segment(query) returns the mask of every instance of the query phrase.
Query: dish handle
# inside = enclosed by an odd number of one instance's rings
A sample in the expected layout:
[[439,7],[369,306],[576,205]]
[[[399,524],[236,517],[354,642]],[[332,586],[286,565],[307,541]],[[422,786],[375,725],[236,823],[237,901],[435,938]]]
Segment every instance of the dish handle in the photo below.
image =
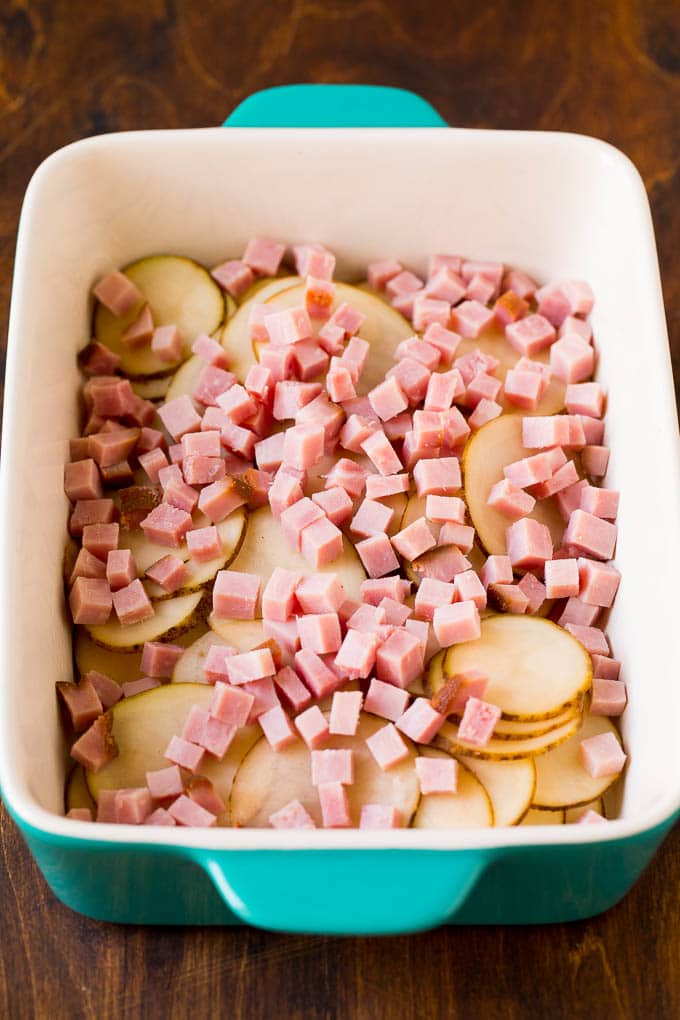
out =
[[[274,931],[323,934],[399,934],[430,929],[451,922],[477,882],[487,862],[480,851],[386,850],[324,850],[228,851],[218,855],[204,851],[194,851],[191,856],[210,876],[218,892],[229,909],[247,924]],[[406,884],[406,875],[417,880]]]
[[256,92],[242,101],[223,123],[225,127],[298,128],[412,127],[447,127],[446,122],[426,100],[411,91],[387,86],[340,84],[297,84],[274,87]]

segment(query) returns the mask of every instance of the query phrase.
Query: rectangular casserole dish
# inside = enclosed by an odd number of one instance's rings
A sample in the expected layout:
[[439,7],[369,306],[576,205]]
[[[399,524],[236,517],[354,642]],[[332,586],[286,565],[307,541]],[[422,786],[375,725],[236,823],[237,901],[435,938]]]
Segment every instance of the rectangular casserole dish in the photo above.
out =
[[[408,932],[444,923],[531,923],[579,919],[606,910],[624,895],[646,866],[680,810],[680,686],[680,638],[674,598],[680,569],[680,489],[677,417],[653,231],[644,185],[627,157],[603,142],[568,134],[451,129],[418,97],[392,90],[313,86],[282,89],[252,97],[229,119],[237,127],[114,134],[78,142],[52,155],[39,167],[27,190],[19,230],[9,335],[0,501],[3,555],[0,577],[0,777],[4,799],[53,891],[68,907],[96,918],[135,923],[194,924],[245,922],[277,930],[358,934]],[[79,823],[61,817],[67,756],[57,714],[54,681],[72,677],[71,636],[64,605],[60,571],[68,508],[62,485],[68,438],[78,432],[76,351],[90,338],[89,287],[103,272],[155,251],[187,254],[209,266],[240,250],[253,233],[294,241],[321,240],[338,254],[338,276],[357,279],[368,261],[393,254],[418,271],[430,251],[459,251],[471,257],[502,259],[543,280],[562,275],[588,279],[597,296],[593,319],[601,379],[609,394],[607,433],[612,449],[608,483],[622,492],[616,561],[624,576],[609,629],[630,695],[622,729],[630,759],[617,819],[604,826],[526,827],[477,831],[298,831],[161,829]]]

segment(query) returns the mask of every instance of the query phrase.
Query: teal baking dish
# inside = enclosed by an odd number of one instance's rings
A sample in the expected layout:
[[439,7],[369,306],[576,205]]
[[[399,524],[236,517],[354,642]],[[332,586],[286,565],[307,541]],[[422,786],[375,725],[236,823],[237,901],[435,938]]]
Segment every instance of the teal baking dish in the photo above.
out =
[[[358,934],[411,932],[443,924],[545,923],[583,918],[601,912],[626,895],[680,812],[680,694],[676,680],[680,658],[673,597],[680,568],[680,465],[676,411],[653,232],[644,186],[628,159],[602,142],[570,134],[452,130],[421,98],[399,90],[354,86],[290,86],[251,96],[220,129],[128,133],[88,139],[55,153],[38,169],[28,189],[21,218],[12,298],[0,485],[2,674],[0,689],[0,779],[5,802],[52,890],[67,906],[91,917],[125,923],[186,924],[251,924],[282,931]],[[369,260],[394,253],[417,269],[430,250],[462,250],[472,257],[498,257],[543,278],[563,273],[589,278],[598,298],[594,318],[601,377],[609,390],[608,429],[613,452],[609,478],[623,493],[617,561],[624,578],[609,630],[624,668],[630,697],[622,728],[630,758],[625,784],[612,808],[619,817],[605,826],[571,826],[439,832],[408,830],[379,833],[355,831],[176,830],[81,824],[60,817],[66,756],[58,725],[53,682],[71,675],[71,652],[59,572],[67,510],[61,470],[77,418],[75,352],[87,339],[88,308],[84,296],[99,272],[155,250],[183,252],[212,265],[256,233],[272,233],[289,241],[322,240],[338,253],[340,274],[352,279]],[[644,596],[651,563],[654,569],[655,599]]]

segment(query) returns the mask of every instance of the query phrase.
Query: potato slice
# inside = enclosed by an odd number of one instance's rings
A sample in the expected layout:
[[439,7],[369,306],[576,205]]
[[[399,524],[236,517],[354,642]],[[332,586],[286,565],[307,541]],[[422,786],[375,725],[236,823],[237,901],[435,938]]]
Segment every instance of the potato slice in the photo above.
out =
[[[83,626],[75,627],[74,653],[76,668],[80,676],[92,670],[106,674],[120,684],[138,679],[142,676],[141,665],[141,652],[114,651],[96,644]],[[174,639],[174,643],[188,647],[208,630],[206,622],[202,622]]]
[[167,399],[167,394],[174,380],[174,375],[165,375],[167,376],[151,377],[131,381],[132,390],[143,399],[153,401],[165,401]]
[[576,807],[570,807],[565,810],[565,822],[568,824],[578,823],[585,812],[591,810],[596,812],[606,818],[604,799],[600,797],[585,804],[580,805]]
[[584,647],[565,630],[554,623],[539,617],[511,615],[489,615],[481,623],[480,639],[452,646],[446,654],[443,673],[449,678],[474,667],[490,677],[484,700],[500,707],[504,718],[525,721],[541,720],[559,715],[572,706],[577,709],[580,701],[590,688],[592,675],[591,659]]
[[492,802],[495,827],[517,825],[531,804],[536,782],[535,766],[533,759],[520,759],[513,761],[493,761],[476,759],[467,757],[464,764],[483,785]]
[[[357,393],[366,393],[384,380],[387,372],[394,365],[394,351],[401,341],[413,335],[413,328],[398,312],[379,298],[354,286],[337,282],[333,310],[343,303],[348,303],[367,317],[358,334],[371,345],[370,355],[358,384]],[[266,297],[267,304],[280,310],[304,304],[304,284],[299,284],[276,295]],[[265,300],[265,290],[255,297],[259,301]]]
[[301,279],[297,275],[272,279],[259,287],[242,302],[233,316],[227,323],[222,333],[221,342],[227,352],[231,370],[243,384],[250,368],[256,361],[249,330],[249,319],[253,302],[263,303],[273,296],[298,285]]
[[[456,357],[460,357],[474,350],[478,349],[498,359],[500,363],[495,373],[497,378],[504,380],[507,372],[519,360],[520,356],[505,339],[503,330],[494,324],[474,339],[463,339],[456,352]],[[553,377],[535,410],[524,412],[528,415],[547,415],[560,412],[564,409],[565,383]],[[532,360],[548,365],[550,361],[550,350],[548,348],[532,356]],[[500,404],[510,413],[517,412],[517,406],[508,402],[501,393]]]
[[544,825],[560,825],[565,823],[565,811],[561,809],[552,810],[539,808],[532,806],[525,814],[518,824],[527,826]]
[[[501,718],[496,726],[493,736],[501,740],[509,740],[524,739],[541,736],[561,726],[582,712],[582,703],[580,699],[574,706],[570,706],[558,715],[543,720],[525,721]],[[444,684],[443,665],[447,650],[442,650],[433,657],[430,663],[425,682],[425,692],[428,697],[432,697]],[[453,713],[449,716],[453,722],[458,724],[460,717],[460,713]]]
[[207,683],[203,668],[208,652],[213,645],[225,647],[230,644],[212,630],[208,630],[189,646],[176,662],[172,677],[172,683]]
[[[459,829],[492,827],[494,823],[494,811],[491,797],[482,782],[463,763],[459,761],[458,786],[455,794],[429,794],[420,798],[418,808],[412,822],[412,827],[422,829]],[[435,756],[436,750],[427,748],[427,756]]]
[[201,374],[206,365],[205,360],[198,355],[192,355],[179,367],[172,377],[165,400],[169,401],[186,394],[191,397]]
[[586,804],[600,797],[617,779],[618,775],[593,778],[582,765],[580,755],[580,745],[583,740],[607,732],[613,733],[620,744],[621,738],[614,724],[607,717],[587,715],[578,731],[567,742],[536,761],[537,779],[534,804],[540,807],[574,807]]
[[[301,740],[281,751],[275,752],[263,737],[244,760],[234,782],[230,805],[233,825],[267,828],[269,816],[293,799],[299,800],[319,827],[322,823],[318,794],[311,781],[311,753]],[[331,737],[325,746],[332,749],[351,748],[354,752],[354,782],[347,790],[353,826],[358,826],[362,804],[375,803],[397,807],[404,825],[408,825],[418,802],[419,788],[414,766],[415,751],[409,742],[409,758],[385,772],[378,766],[365,743],[366,739],[385,725],[385,720],[362,713],[356,735]]]
[[80,764],[76,764],[70,772],[67,778],[65,792],[65,811],[67,812],[76,808],[87,808],[91,810],[94,818],[96,817],[96,805],[91,795],[87,784],[85,772],[83,768]]
[[187,553],[188,575],[180,589],[171,595],[155,582],[149,579],[144,580],[144,587],[149,597],[154,600],[164,600],[179,594],[191,592],[203,588],[212,581],[220,570],[225,569],[237,553],[245,532],[247,517],[244,508],[238,508],[216,526],[222,545],[222,554],[208,561],[201,562],[191,558],[185,542],[182,547]]
[[208,620],[209,625],[213,632],[229,645],[238,649],[239,652],[247,651],[266,640],[261,619],[248,620],[230,619],[222,619],[212,613]]
[[159,358],[148,345],[130,350],[121,340],[122,333],[137,317],[142,306],[138,304],[125,317],[117,318],[103,304],[97,303],[94,315],[94,332],[96,339],[121,356],[121,370],[132,378],[156,375],[166,375],[190,354],[191,345],[199,332],[213,333],[225,318],[225,301],[221,290],[204,267],[189,258],[161,255],[142,259],[127,266],[123,272],[139,289],[150,306],[155,326],[170,324],[179,327],[184,343],[183,357],[173,364]]
[[542,735],[523,739],[507,740],[494,737],[482,748],[473,747],[458,739],[458,725],[449,721],[443,725],[434,739],[437,746],[458,757],[473,758],[498,762],[537,757],[557,747],[576,733],[580,724],[581,716],[576,714],[561,726]]
[[237,555],[230,565],[230,569],[260,575],[264,587],[276,566],[305,575],[317,572],[328,573],[337,573],[345,589],[347,597],[360,601],[360,586],[367,576],[352,543],[345,537],[342,555],[316,572],[303,556],[292,548],[284,534],[278,521],[271,513],[268,507],[261,507],[250,514],[244,539]]
[[[247,518],[246,511],[243,507],[239,507],[216,525],[223,547],[223,555],[207,564],[202,564],[192,560],[191,569],[191,577],[186,583],[184,590],[192,590],[206,583],[235,556],[242,540]],[[141,528],[126,529],[120,528],[119,547],[130,549],[133,555],[139,576],[143,577],[146,570],[160,559],[169,554],[176,556],[187,562],[192,558],[185,541],[175,548],[162,545],[149,540]],[[159,586],[148,580],[146,588],[151,598],[165,598],[168,594]],[[205,516],[194,513],[194,529],[207,526],[211,523]],[[223,566],[217,566],[218,560]]]
[[[506,465],[528,456],[531,452],[522,446],[522,414],[509,414],[498,417],[487,423],[469,440],[464,449],[462,459],[464,494],[471,520],[477,532],[478,539],[487,554],[507,554],[506,531],[513,521],[486,503],[493,485],[504,478],[503,469]],[[565,525],[553,498],[538,500],[530,516],[549,528],[555,548],[560,546]]]
[[[146,785],[146,772],[167,767],[170,763],[162,756],[172,736],[180,733],[192,704],[208,709],[215,691],[208,684],[167,684],[122,701],[112,708],[113,719],[112,730],[119,752],[118,756],[96,773],[87,772],[87,784],[92,797],[97,800],[102,789],[116,789]],[[239,729],[225,756],[221,761],[206,755],[200,774],[211,779],[224,802],[228,805],[233,779],[242,760],[262,734],[259,726],[254,725]],[[229,825],[228,810],[218,817],[218,825]]]
[[106,624],[88,626],[87,629],[94,642],[112,650],[125,651],[140,651],[146,641],[174,641],[176,637],[195,626],[200,618],[204,591],[199,591],[156,602],[154,616],[138,623],[122,625],[113,616]]

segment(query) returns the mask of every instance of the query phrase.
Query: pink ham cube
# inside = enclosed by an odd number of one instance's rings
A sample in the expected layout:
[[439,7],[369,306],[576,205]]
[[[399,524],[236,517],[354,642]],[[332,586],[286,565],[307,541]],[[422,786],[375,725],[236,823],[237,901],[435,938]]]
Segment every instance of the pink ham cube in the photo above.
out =
[[312,785],[317,786],[328,783],[340,783],[344,785],[351,785],[354,781],[354,770],[353,753],[351,749],[312,750],[311,757]]
[[126,625],[140,622],[154,616],[155,611],[140,580],[136,579],[128,585],[112,593],[113,607],[121,624]]
[[458,762],[452,758],[431,758],[420,756],[415,758],[415,767],[419,782],[421,794],[424,796],[432,794],[455,794],[457,790],[458,772]]
[[265,319],[265,325],[271,344],[276,347],[287,347],[309,338],[313,335],[312,325],[307,310],[303,305],[268,314]]
[[592,346],[580,337],[573,334],[563,337],[555,342],[551,348],[550,355],[550,364],[553,374],[559,379],[568,384],[578,383],[588,379],[592,376],[594,369],[594,352]]
[[566,598],[579,595],[579,571],[577,559],[569,558],[558,559],[545,562],[545,578],[546,598]]
[[360,505],[350,524],[350,529],[353,533],[362,537],[386,533],[394,515],[394,511],[389,507],[370,499],[365,499]]
[[363,700],[363,695],[361,691],[336,691],[333,695],[330,718],[329,732],[334,735],[341,735],[352,736],[356,734]]
[[315,652],[308,648],[296,652],[294,661],[296,670],[300,675],[309,689],[316,698],[321,698],[326,696],[338,687],[338,679],[336,675]]
[[464,525],[453,521],[448,521],[443,523],[438,540],[438,546],[454,545],[462,552],[466,554],[470,552],[473,546],[475,537],[475,529],[471,526]]
[[420,332],[427,330],[432,324],[437,324],[444,328],[448,326],[451,318],[451,304],[447,301],[433,298],[422,292],[415,295],[413,303],[412,320],[414,329]]
[[161,503],[156,507],[140,522],[140,526],[149,540],[163,546],[178,547],[193,524],[191,514],[167,503]]
[[409,692],[391,684],[372,677],[366,697],[364,710],[369,713],[380,716],[394,722],[403,715],[410,699]]
[[460,489],[462,484],[459,460],[454,457],[445,457],[439,459],[418,461],[413,470],[413,475],[416,485],[418,496],[431,495],[451,495]]
[[246,724],[255,701],[254,696],[242,687],[235,687],[220,681],[216,681],[212,702],[210,706],[210,715],[218,719],[229,727],[238,728]]
[[389,281],[400,274],[403,270],[403,266],[394,259],[389,258],[376,261],[369,264],[367,268],[367,279],[370,287],[375,290],[383,290]]
[[414,521],[391,538],[392,545],[404,559],[411,561],[416,559],[428,550],[436,546],[436,539],[429,528],[425,517],[421,517]]
[[546,598],[546,587],[533,573],[527,572],[518,584],[517,588],[528,600],[528,604],[526,610],[529,614],[534,614],[538,612]]
[[365,830],[382,830],[400,828],[402,823],[399,812],[396,808],[391,806],[378,804],[362,804],[359,828]]
[[496,706],[471,696],[466,703],[458,731],[458,740],[474,747],[486,747],[501,716],[501,710]]
[[591,655],[597,655],[608,656],[610,651],[608,643],[603,631],[598,628],[590,626],[570,623],[564,623],[564,629],[566,630],[582,644]]
[[238,685],[274,676],[276,671],[270,648],[259,648],[229,656],[226,662],[229,683]]
[[145,642],[143,649],[141,663],[141,670],[146,676],[156,678],[171,678],[176,664],[178,660],[184,652],[184,647],[166,642]]
[[328,828],[343,828],[350,827],[352,823],[350,815],[348,798],[344,786],[338,782],[321,783],[318,787],[319,799],[322,813],[323,827]]
[[428,278],[425,290],[425,294],[429,297],[446,302],[450,305],[456,305],[466,294],[466,287],[464,282],[457,272],[450,266],[443,266]]
[[398,569],[399,564],[389,539],[386,535],[375,535],[356,544],[355,547],[370,578],[380,578]]
[[382,770],[386,771],[403,761],[409,757],[409,748],[398,731],[392,723],[389,723],[366,739],[366,744],[370,752]]
[[514,569],[527,570],[543,567],[544,563],[552,558],[553,548],[551,535],[548,527],[531,518],[523,518],[510,525],[506,533],[506,538],[509,558]]
[[458,369],[442,373],[433,373],[429,381],[424,406],[426,410],[443,411],[450,409],[454,400],[459,398],[463,395],[465,388],[462,378]]
[[581,626],[593,626],[601,612],[599,607],[587,604],[581,599],[577,597],[570,597],[567,602],[565,607],[557,622],[560,626],[564,626],[569,623]]
[[579,595],[580,599],[589,605],[608,608],[612,606],[617,593],[621,578],[620,572],[613,565],[584,558],[578,558]]
[[283,459],[285,463],[302,470],[312,467],[322,459],[324,452],[324,445],[325,435],[323,426],[307,424],[290,427],[284,434]]
[[533,510],[536,502],[534,498],[512,483],[507,477],[492,486],[487,499],[487,504],[499,512],[512,519],[518,519],[527,515]]
[[301,536],[301,553],[316,570],[334,561],[343,553],[343,539],[342,532],[329,520],[324,516],[305,527]]
[[304,497],[283,511],[280,518],[283,531],[292,547],[300,551],[303,531],[316,520],[324,519],[323,511],[308,498]]
[[86,675],[80,679],[78,683],[62,682],[57,682],[57,691],[68,712],[72,726],[77,733],[88,728],[103,712],[103,706],[97,691],[90,677]]
[[580,509],[600,518],[613,521],[617,518],[619,503],[619,494],[617,490],[595,487],[588,485],[581,490]]
[[355,398],[356,396],[355,384],[350,371],[346,365],[342,363],[341,359],[335,357],[331,359],[331,366],[326,378],[326,386],[328,394],[332,401],[339,403]]
[[385,289],[389,298],[395,298],[407,294],[411,294],[421,290],[423,286],[423,282],[420,278],[410,271],[405,270],[388,280]]
[[255,237],[248,242],[242,260],[257,276],[276,276],[286,249],[286,245],[264,237]]
[[184,785],[180,769],[176,764],[171,766],[146,773],[146,784],[150,794],[156,800],[163,800],[180,796],[184,790]]
[[262,593],[262,614],[264,619],[285,621],[292,615],[297,604],[295,595],[296,589],[301,580],[301,575],[277,566],[272,573]]
[[184,434],[200,430],[201,419],[197,412],[191,399],[188,395],[184,394],[158,407],[158,413],[166,429],[175,440],[179,441]]
[[493,321],[495,313],[480,302],[473,300],[466,300],[459,304],[451,310],[451,325],[463,338],[477,338]]
[[583,766],[588,773],[594,778],[616,775],[623,769],[627,757],[613,732],[606,732],[583,740],[580,745],[580,755]]
[[346,596],[344,588],[337,574],[327,573],[329,574],[315,574],[299,579],[295,590],[295,594],[303,613],[336,613],[345,600]]
[[350,629],[346,634],[335,659],[336,666],[350,679],[367,678],[373,669],[379,644],[379,640],[375,634],[354,629]]
[[151,350],[163,361],[171,363],[178,361],[182,357],[183,340],[182,336],[176,325],[165,325],[154,328],[151,338]]
[[379,679],[393,684],[401,688],[405,688],[422,673],[424,663],[421,643],[414,635],[403,629],[396,629],[378,649],[375,657],[376,671]]
[[508,343],[521,355],[530,357],[554,343],[556,336],[556,331],[549,321],[542,315],[535,313],[507,325],[505,329],[505,337]]
[[200,357],[209,365],[214,365],[223,369],[227,369],[229,365],[226,352],[218,342],[204,332],[197,336],[192,345],[192,352]]
[[513,576],[512,565],[508,556],[502,555],[492,555],[487,558],[481,571],[480,577],[484,586],[487,587],[493,583],[511,584],[513,580]]
[[[432,494],[426,496],[426,505],[425,514],[428,519],[435,522],[444,524],[449,523],[462,524],[465,517],[465,505],[463,500],[458,497]],[[446,544],[440,541],[439,544]]]
[[210,812],[186,795],[181,795],[168,807],[168,812],[178,825],[188,827],[214,827],[217,823],[217,816]]
[[594,676],[592,682],[592,692],[590,708],[590,714],[613,717],[621,715],[626,707],[627,699],[626,685],[617,679],[610,679]]
[[96,299],[106,306],[113,315],[119,318],[124,316],[143,300],[142,294],[130,279],[121,272],[115,271],[106,275],[99,280],[93,289],[93,293]]
[[268,498],[272,513],[276,517],[280,519],[284,511],[292,507],[297,503],[303,501],[303,490],[299,480],[280,468],[276,475],[268,493]]
[[480,611],[486,608],[487,597],[485,589],[475,570],[466,570],[459,573],[455,576],[454,583],[454,602],[463,602],[470,601],[474,603]]
[[368,397],[375,413],[381,420],[386,421],[394,418],[409,407],[408,400],[395,376],[381,383],[368,393]]
[[342,642],[339,618],[336,612],[315,614],[307,614],[298,618],[298,631],[302,648],[310,650],[320,655],[333,653],[338,651]]
[[187,532],[186,539],[188,549],[193,559],[199,562],[207,562],[222,556],[222,546],[218,531],[213,525]]
[[204,758],[204,749],[178,736],[173,736],[164,753],[164,757],[175,764],[193,773],[197,773],[200,769]]
[[415,597],[415,615],[423,620],[432,621],[436,610],[440,607],[452,604],[455,596],[455,589],[454,584],[434,578],[424,577],[421,582]]
[[316,704],[296,716],[294,720],[295,726],[310,750],[320,747],[327,741],[329,734],[329,725],[325,717]]
[[563,537],[563,546],[568,549],[581,555],[600,560],[610,560],[613,556],[617,538],[617,526],[581,509],[574,509],[570,515],[568,524]]
[[97,499],[102,497],[102,487],[100,474],[97,465],[93,459],[89,458],[66,464],[64,470],[64,489],[70,501]]
[[536,409],[545,391],[546,385],[543,377],[534,372],[511,369],[507,371],[504,383],[504,393],[506,400],[516,406],[525,410],[532,410]]
[[381,430],[376,430],[361,443],[361,447],[366,455],[372,462],[381,475],[385,476],[397,473],[403,468],[401,462],[385,433]]
[[423,697],[419,697],[414,700],[410,706],[396,722],[396,727],[417,743],[429,743],[433,738],[446,720],[446,716],[442,715],[433,708],[429,700]]
[[481,631],[479,612],[474,602],[466,601],[438,607],[435,611],[433,618],[433,626],[437,640],[442,647],[447,647],[451,645],[468,641],[476,640],[480,637]]
[[353,508],[352,500],[345,490],[338,485],[326,490],[312,494],[312,501],[317,504],[332,523],[339,526],[346,522],[352,514]]
[[222,570],[217,573],[213,589],[213,611],[217,617],[225,619],[255,619],[261,584],[261,579],[256,575],[230,570]]
[[422,338],[432,346],[437,348],[440,354],[440,361],[442,365],[450,365],[454,358],[458,347],[462,339],[460,335],[448,329],[446,329],[437,323],[434,323],[428,327]]
[[297,738],[291,726],[288,716],[280,706],[276,706],[258,716],[258,723],[262,729],[265,737],[272,748],[277,751],[281,750],[295,742]]
[[373,475],[369,475],[366,479],[366,494],[367,498],[377,500],[392,496],[404,492],[408,492],[410,487],[410,480],[408,474],[396,474],[387,476]]
[[129,549],[113,549],[108,552],[106,566],[106,577],[111,589],[115,591],[128,585],[137,577],[136,567],[132,553]]
[[234,298],[240,297],[252,284],[255,278],[251,269],[241,260],[228,260],[211,270],[211,274],[218,284]]
[[269,817],[269,822],[273,829],[316,829],[314,821],[298,800],[292,800],[287,804]]
[[556,326],[561,324],[567,316],[584,315],[590,314],[594,304],[594,296],[591,288],[585,281],[571,280],[558,280],[551,282],[538,290],[536,294],[539,310],[543,314]]
[[168,554],[147,569],[146,576],[169,593],[173,593],[182,587],[189,575],[188,565],[178,557]]

